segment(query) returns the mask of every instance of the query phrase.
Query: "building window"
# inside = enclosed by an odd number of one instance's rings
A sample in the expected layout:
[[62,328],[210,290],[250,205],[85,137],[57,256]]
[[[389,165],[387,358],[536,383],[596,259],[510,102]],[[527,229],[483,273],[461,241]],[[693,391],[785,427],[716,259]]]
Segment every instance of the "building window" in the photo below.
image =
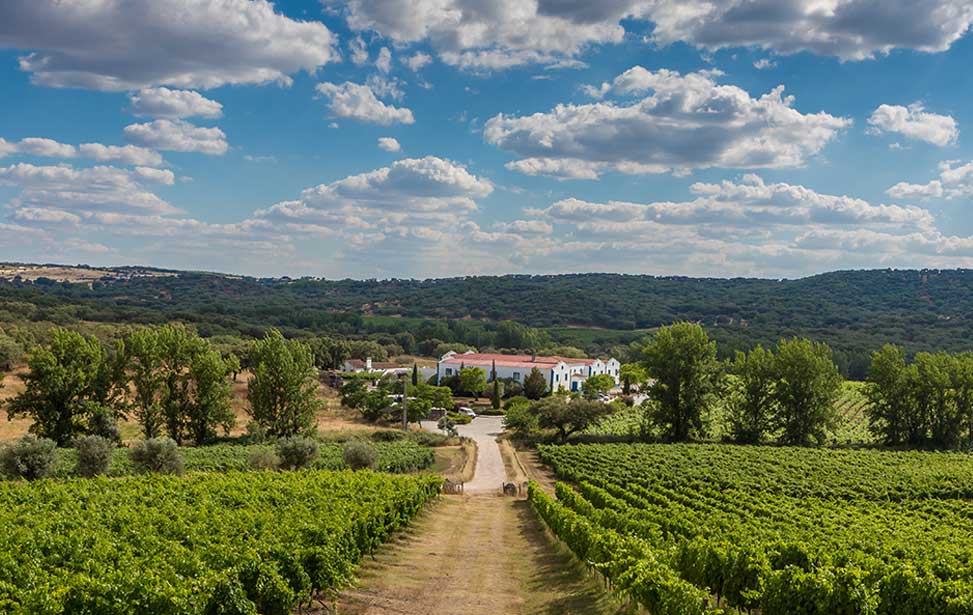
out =
[[519,381],[521,377],[521,374],[518,372],[513,372],[513,376],[512,376],[514,380]]
[[446,368],[445,371],[445,375],[448,376],[452,375],[452,368]]

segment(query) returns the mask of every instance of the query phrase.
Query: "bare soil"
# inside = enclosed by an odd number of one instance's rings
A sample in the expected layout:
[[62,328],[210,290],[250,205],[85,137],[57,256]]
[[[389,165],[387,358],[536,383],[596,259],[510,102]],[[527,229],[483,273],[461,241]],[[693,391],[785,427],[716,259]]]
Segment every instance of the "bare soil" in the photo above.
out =
[[366,563],[360,572],[358,586],[340,594],[337,605],[340,615],[378,615],[409,614],[466,615],[615,614],[625,610],[600,589],[595,580],[585,574],[569,554],[552,542],[524,500],[488,495],[445,496],[425,511],[406,532],[380,550],[375,559]]

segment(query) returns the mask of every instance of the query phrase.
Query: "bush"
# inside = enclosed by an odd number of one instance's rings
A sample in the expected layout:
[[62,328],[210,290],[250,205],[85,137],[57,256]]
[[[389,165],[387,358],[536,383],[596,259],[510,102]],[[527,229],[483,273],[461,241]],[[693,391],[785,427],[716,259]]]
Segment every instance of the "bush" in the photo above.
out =
[[523,396],[514,396],[507,399],[504,404],[504,409],[509,409],[515,406],[523,405],[524,406],[530,406],[530,400]]
[[140,473],[182,474],[184,467],[182,456],[175,441],[167,437],[160,437],[141,441],[134,445],[129,453],[130,459],[136,471]]
[[361,440],[348,442],[344,447],[343,452],[343,459],[346,465],[353,470],[370,469],[376,465],[378,457],[378,453],[373,446],[366,442]]
[[267,448],[261,448],[252,452],[249,457],[248,462],[250,467],[255,470],[275,470],[279,467],[281,462],[279,457],[274,450]]
[[438,447],[450,444],[450,437],[442,434],[424,431],[417,431],[415,432],[409,432],[408,436],[412,441],[421,446],[430,447]]
[[407,438],[408,434],[406,432],[399,430],[382,430],[372,433],[371,439],[377,442],[388,442],[399,441]]
[[112,460],[114,445],[113,440],[97,435],[89,435],[76,440],[75,446],[77,453],[77,464],[74,472],[79,476],[88,478],[107,473]]
[[294,470],[309,467],[315,460],[319,453],[319,445],[317,441],[311,438],[303,436],[292,436],[278,440],[277,453],[280,459],[280,466],[285,469]]
[[55,453],[56,445],[54,441],[46,438],[40,438],[32,434],[28,434],[16,442],[0,449],[0,470],[9,477],[30,480],[36,480],[49,476],[53,471],[56,457]]
[[437,425],[440,430],[446,432],[450,436],[454,437],[458,436],[455,422],[448,416],[444,416],[440,418]]
[[451,412],[446,415],[449,419],[453,421],[455,425],[464,425],[468,424],[472,422],[472,417],[465,414],[457,413],[453,413]]
[[538,430],[539,426],[538,416],[531,411],[529,406],[525,403],[520,403],[508,406],[503,422],[505,429],[519,435],[528,435]]

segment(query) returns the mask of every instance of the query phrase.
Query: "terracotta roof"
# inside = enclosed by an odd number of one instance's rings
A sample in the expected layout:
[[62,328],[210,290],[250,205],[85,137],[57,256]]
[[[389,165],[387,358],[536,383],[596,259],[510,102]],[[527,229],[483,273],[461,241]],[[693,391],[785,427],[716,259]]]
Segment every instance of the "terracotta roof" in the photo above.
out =
[[572,364],[590,365],[596,361],[592,359],[578,359],[553,356],[514,355],[481,353],[470,353],[468,354],[456,354],[443,361],[443,363],[456,364],[464,363],[477,366],[490,365],[495,361],[498,366],[532,368],[530,367],[550,368],[561,362]]

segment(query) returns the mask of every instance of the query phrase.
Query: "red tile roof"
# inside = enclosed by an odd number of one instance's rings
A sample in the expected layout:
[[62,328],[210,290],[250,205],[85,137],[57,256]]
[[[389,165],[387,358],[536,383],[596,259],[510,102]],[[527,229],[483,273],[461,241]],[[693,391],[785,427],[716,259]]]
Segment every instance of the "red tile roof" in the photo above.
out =
[[490,365],[495,362],[499,366],[507,367],[540,368],[550,368],[561,362],[572,364],[578,364],[589,365],[595,362],[595,359],[580,359],[550,356],[514,355],[482,353],[470,353],[468,354],[456,354],[443,361],[444,363],[457,364],[464,363],[477,366]]

